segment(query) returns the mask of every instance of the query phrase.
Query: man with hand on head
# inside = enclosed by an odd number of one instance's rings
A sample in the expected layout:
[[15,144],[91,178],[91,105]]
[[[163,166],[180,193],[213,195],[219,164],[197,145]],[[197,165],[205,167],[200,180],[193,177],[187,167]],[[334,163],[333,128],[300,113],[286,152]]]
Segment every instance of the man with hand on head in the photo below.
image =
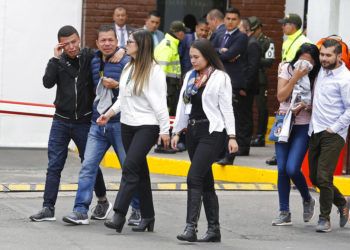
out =
[[[80,38],[76,29],[70,25],[66,25],[59,29],[58,34],[58,43],[54,49],[54,57],[50,59],[47,65],[43,81],[44,87],[49,88],[56,86],[55,112],[50,132],[48,144],[48,165],[45,184],[43,208],[36,214],[30,216],[30,220],[38,222],[43,221],[55,221],[55,205],[57,198],[59,187],[61,174],[67,158],[69,141],[73,140],[77,147],[81,161],[84,161],[84,154],[87,140],[87,136],[90,128],[92,112],[92,105],[94,96],[90,68],[90,64],[94,54],[92,50],[84,48],[80,49]],[[100,200],[107,195],[102,173],[97,164],[95,175],[91,185],[95,190],[96,195]]]
[[[92,123],[91,128],[89,132],[84,161],[79,175],[78,188],[74,206],[72,213],[62,218],[64,222],[75,224],[89,224],[88,215],[89,206],[91,202],[92,198],[93,185],[99,164],[108,149],[113,146],[114,150],[118,157],[121,166],[123,165],[126,155],[122,142],[121,135],[120,115],[113,117],[108,123],[103,126],[99,126],[96,122],[97,118],[108,110],[117,99],[119,94],[119,81],[123,68],[129,61],[129,57],[125,55],[119,63],[112,63],[108,61],[119,49],[117,46],[117,37],[112,25],[103,25],[99,28],[96,43],[98,49],[91,63],[91,68],[96,96],[93,106]],[[105,199],[99,199],[99,204],[105,205],[107,211],[103,217],[99,215],[96,208],[91,218],[100,220],[105,219],[112,208],[112,204]],[[138,201],[134,200],[133,207],[133,213],[139,210]],[[141,219],[138,211],[137,221],[131,221],[133,226]]]

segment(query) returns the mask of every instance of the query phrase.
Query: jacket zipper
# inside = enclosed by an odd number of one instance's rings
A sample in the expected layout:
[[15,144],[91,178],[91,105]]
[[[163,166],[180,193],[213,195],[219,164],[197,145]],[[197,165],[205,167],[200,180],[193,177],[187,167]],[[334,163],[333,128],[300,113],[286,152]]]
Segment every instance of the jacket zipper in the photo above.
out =
[[75,79],[75,95],[76,93],[75,100],[75,116],[76,120],[78,120],[77,109],[77,101],[78,97],[77,84],[78,78],[80,74],[81,66],[81,58],[79,57],[78,56],[79,60],[79,66],[78,75]]
[[75,113],[76,121],[78,119],[77,110],[77,94],[78,96],[77,89],[77,81],[78,77],[76,77],[75,80],[75,95],[76,93],[75,102]]

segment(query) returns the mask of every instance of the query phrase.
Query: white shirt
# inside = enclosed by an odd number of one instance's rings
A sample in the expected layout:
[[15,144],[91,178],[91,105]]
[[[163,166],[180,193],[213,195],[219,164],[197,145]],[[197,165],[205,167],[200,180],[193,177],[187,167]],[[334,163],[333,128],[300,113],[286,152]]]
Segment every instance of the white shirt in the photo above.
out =
[[[232,99],[232,89],[230,77],[224,72],[220,70],[215,70],[211,75],[203,91],[202,98],[202,104],[204,112],[209,121],[209,134],[215,131],[222,132],[225,128],[228,135],[235,135],[235,120],[233,112]],[[173,132],[176,134],[188,126],[189,115],[185,114],[185,107],[186,105],[183,101],[183,94],[186,88],[189,77],[192,71],[190,71],[186,74],[180,94],[175,120],[173,126]]]
[[350,123],[350,73],[343,62],[341,66],[333,70],[326,70],[322,68],[319,72],[315,86],[311,120],[309,130],[309,134],[321,132],[329,128],[334,132],[338,134],[346,141],[348,127]]
[[[125,37],[124,38],[124,42],[125,44],[123,45],[125,48],[126,44],[126,43],[128,39],[128,33],[126,27],[126,25],[122,26],[124,27],[119,27],[119,26],[115,24],[116,33],[118,41],[118,47],[122,47],[121,40],[122,42],[121,36]],[[123,32],[121,30],[122,28]]]
[[166,92],[167,94],[166,75],[158,64],[154,63],[149,78],[150,80],[139,96],[133,94],[134,82],[132,78],[126,86],[126,84],[132,67],[128,67],[129,64],[126,65],[121,75],[119,88],[120,90],[118,98],[111,108],[116,113],[121,112],[121,123],[131,126],[154,125],[160,125],[160,134],[168,134],[170,126],[169,115],[167,107]]

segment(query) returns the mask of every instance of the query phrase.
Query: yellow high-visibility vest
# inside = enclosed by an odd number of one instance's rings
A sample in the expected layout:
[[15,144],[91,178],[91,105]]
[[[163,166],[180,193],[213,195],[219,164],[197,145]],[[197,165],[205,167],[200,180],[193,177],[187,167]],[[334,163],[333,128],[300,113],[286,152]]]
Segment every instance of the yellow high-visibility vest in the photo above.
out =
[[299,29],[298,31],[291,35],[287,36],[287,39],[283,42],[282,49],[282,62],[289,62],[293,60],[295,56],[296,53],[302,44],[307,43],[311,43],[311,42],[306,36],[302,34],[302,29]]
[[178,46],[180,41],[176,38],[167,33],[164,38],[155,48],[154,52],[154,56],[156,60],[166,74],[167,77],[180,78],[181,76],[181,70],[180,57],[178,51]]

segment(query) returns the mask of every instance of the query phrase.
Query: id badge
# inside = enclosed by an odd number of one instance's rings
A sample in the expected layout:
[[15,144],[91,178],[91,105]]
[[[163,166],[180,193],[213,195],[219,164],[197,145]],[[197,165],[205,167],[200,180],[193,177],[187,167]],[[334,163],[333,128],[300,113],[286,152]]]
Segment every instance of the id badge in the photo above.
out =
[[188,115],[191,113],[192,105],[191,103],[187,104],[185,106],[185,114]]

